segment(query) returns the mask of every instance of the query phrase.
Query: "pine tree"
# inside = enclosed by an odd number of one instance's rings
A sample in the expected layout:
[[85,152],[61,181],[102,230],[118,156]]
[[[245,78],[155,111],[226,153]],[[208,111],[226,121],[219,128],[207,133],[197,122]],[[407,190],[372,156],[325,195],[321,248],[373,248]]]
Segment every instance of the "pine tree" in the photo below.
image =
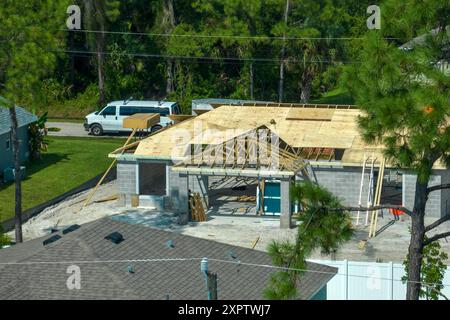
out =
[[324,188],[309,181],[303,181],[292,186],[292,200],[298,203],[302,209],[299,218],[300,223],[298,227],[296,241],[293,243],[286,241],[281,243],[274,241],[269,245],[268,252],[272,259],[274,265],[287,269],[274,273],[271,277],[268,285],[264,293],[268,299],[292,299],[298,296],[298,285],[300,281],[300,275],[307,271],[307,266],[306,259],[316,250],[320,250],[325,254],[336,253],[340,246],[351,238],[353,231],[349,214],[344,209],[338,198]]
[[[443,60],[448,62],[449,46],[449,33],[447,28],[450,6],[448,1],[433,0],[424,2],[387,0],[382,8],[382,30],[369,30],[361,43],[361,48],[355,64],[348,69],[344,82],[364,114],[359,120],[363,138],[369,143],[379,142],[385,145],[384,154],[391,163],[398,167],[412,170],[418,177],[415,187],[415,200],[411,215],[411,238],[409,248],[407,299],[415,300],[419,298],[422,257],[424,246],[436,240],[450,235],[448,232],[425,239],[426,234],[442,223],[450,219],[449,215],[426,227],[424,221],[426,204],[430,193],[450,186],[428,187],[433,166],[439,163],[450,169],[450,104],[449,100],[450,80],[449,74],[439,70],[438,66]],[[413,41],[409,49],[399,49],[399,45],[424,34],[420,41]]]

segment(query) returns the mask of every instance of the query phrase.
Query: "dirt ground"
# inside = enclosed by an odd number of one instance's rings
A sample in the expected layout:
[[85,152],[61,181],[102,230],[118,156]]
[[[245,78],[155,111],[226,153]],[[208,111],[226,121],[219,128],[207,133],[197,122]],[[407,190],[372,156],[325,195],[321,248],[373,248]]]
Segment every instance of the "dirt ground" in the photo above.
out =
[[[184,226],[178,225],[176,215],[166,212],[160,212],[147,208],[128,208],[118,207],[116,199],[98,203],[94,202],[80,210],[88,191],[76,195],[52,207],[47,208],[42,213],[26,222],[23,226],[24,239],[29,240],[49,234],[52,228],[60,229],[73,224],[83,224],[107,216],[132,223],[138,223],[179,233],[249,248],[253,247],[257,250],[267,250],[267,246],[274,240],[278,241],[295,240],[296,229],[279,229],[279,217],[261,217],[253,215],[247,216],[238,212],[234,215],[224,215],[216,211],[221,209],[216,207],[208,211],[208,218],[207,222],[193,223]],[[355,233],[352,239],[341,247],[338,253],[333,256],[324,256],[317,252],[310,258],[315,259],[331,259],[341,260],[345,259],[356,261],[402,262],[406,255],[410,236],[409,231],[410,221],[407,215],[398,221],[394,221],[393,216],[385,213],[383,217],[379,217],[378,234],[375,238],[370,239],[363,245],[362,241],[367,240],[369,228],[363,225],[355,226]],[[94,197],[94,201],[108,199],[117,194],[116,182],[114,181],[100,187]],[[444,250],[450,255],[450,244],[445,240],[441,240],[441,244]],[[450,227],[450,222],[440,226],[437,232],[447,231]],[[426,218],[426,224],[431,223],[435,219]],[[13,231],[8,234],[13,237]],[[241,202],[235,205],[242,206]],[[228,202],[227,206],[233,205]]]

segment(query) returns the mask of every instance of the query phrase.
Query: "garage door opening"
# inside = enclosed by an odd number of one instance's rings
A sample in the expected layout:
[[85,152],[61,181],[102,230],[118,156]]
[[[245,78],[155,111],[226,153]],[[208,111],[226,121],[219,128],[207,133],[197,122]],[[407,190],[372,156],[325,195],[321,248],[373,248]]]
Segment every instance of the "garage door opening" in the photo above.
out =
[[165,196],[167,193],[166,168],[166,164],[162,163],[141,163],[139,166],[139,195]]
[[256,216],[257,212],[256,208],[257,180],[254,178],[230,177],[211,176],[209,179],[209,190],[210,214],[229,215]]

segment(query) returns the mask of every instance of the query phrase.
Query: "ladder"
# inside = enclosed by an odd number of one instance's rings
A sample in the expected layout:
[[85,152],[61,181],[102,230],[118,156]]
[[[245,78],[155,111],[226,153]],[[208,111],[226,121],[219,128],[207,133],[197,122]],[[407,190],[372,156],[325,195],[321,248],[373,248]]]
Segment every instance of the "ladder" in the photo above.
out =
[[[376,189],[375,194],[375,200],[374,205],[376,206],[380,205],[381,200],[381,196],[384,178],[385,164],[385,158],[383,158],[380,166],[378,176]],[[379,211],[380,210],[375,210],[373,211],[372,212],[371,219],[369,231],[369,238],[376,237],[377,223]]]
[[[363,192],[365,184],[365,176],[367,172],[369,175],[369,182],[367,194],[367,207],[371,206],[373,202],[373,191],[374,169],[376,159],[374,156],[373,152],[371,157],[367,157],[364,153],[364,158],[362,170],[360,183],[358,203],[358,207],[362,207]],[[359,225],[361,210],[357,210],[356,225]],[[369,210],[366,210],[366,214],[365,223],[366,227],[368,224],[369,214]]]

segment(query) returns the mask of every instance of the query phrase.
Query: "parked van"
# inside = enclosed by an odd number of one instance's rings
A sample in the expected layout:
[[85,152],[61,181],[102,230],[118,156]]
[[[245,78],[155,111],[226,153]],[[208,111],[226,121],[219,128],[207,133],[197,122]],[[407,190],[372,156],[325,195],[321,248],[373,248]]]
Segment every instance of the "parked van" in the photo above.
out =
[[86,116],[84,126],[85,130],[96,136],[99,136],[107,132],[111,132],[132,131],[132,129],[123,128],[123,119],[137,113],[160,113],[160,122],[151,128],[151,132],[158,130],[165,126],[172,123],[168,116],[181,113],[180,107],[176,102],[154,101],[147,101],[125,100],[123,101],[114,101],[109,103],[100,111],[91,113]]

